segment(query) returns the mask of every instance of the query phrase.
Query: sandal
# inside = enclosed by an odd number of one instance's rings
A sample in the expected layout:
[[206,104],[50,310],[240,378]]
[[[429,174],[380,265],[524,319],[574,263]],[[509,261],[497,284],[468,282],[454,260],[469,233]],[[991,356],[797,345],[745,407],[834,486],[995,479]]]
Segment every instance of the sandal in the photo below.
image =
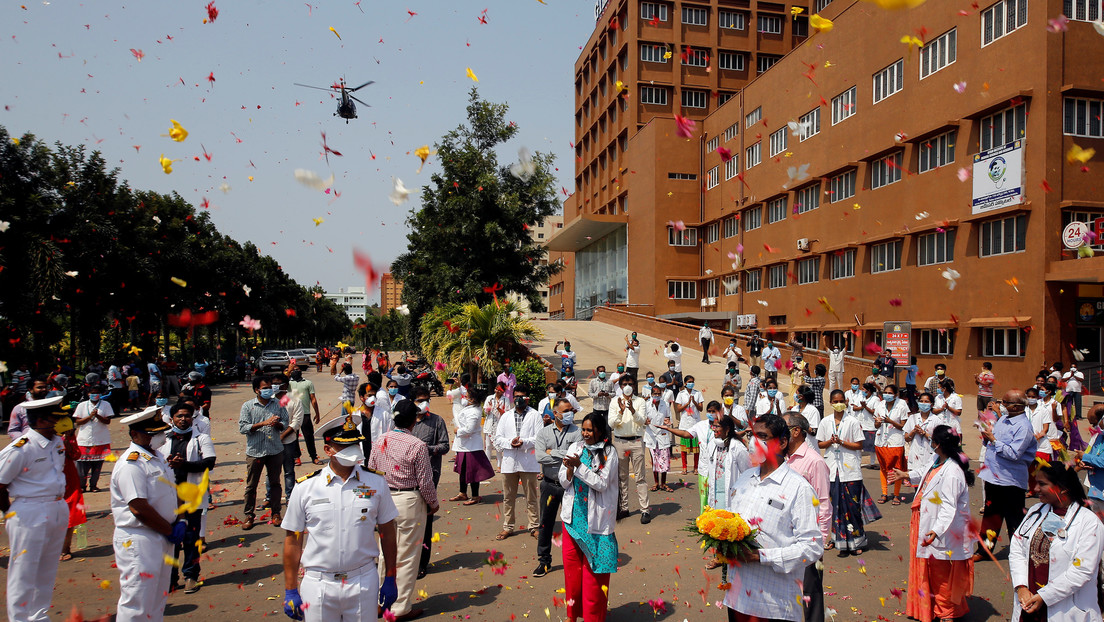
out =
[[508,538],[512,535],[512,531],[506,530],[498,534],[495,539],[499,541],[504,540]]
[[463,505],[468,506],[478,504],[480,503],[482,499],[481,496],[476,496],[471,498],[466,501],[464,501]]
[[655,485],[650,488],[651,493],[652,492],[655,492],[660,490],[660,489],[659,485]]
[[318,465],[323,465],[323,461],[316,457],[312,459],[313,464]]
[[828,542],[824,547],[825,550],[831,550],[835,549],[835,545],[834,542]]
[[59,561],[65,562],[63,561],[68,561],[72,559],[72,557],[71,553],[61,553]]
[[901,505],[901,501],[899,497],[895,497],[893,498],[892,499],[891,504],[897,506]]
[[668,485],[664,485],[660,487],[660,489],[666,492],[670,492],[672,493],[676,491]]
[[715,569],[722,566],[723,564],[715,558],[708,562],[705,566],[705,570],[710,570]]
[[453,502],[466,501],[470,499],[465,493],[461,493],[449,499],[449,501]]
[[888,496],[886,495],[882,495],[877,501],[877,503],[881,504],[885,504],[888,500]]

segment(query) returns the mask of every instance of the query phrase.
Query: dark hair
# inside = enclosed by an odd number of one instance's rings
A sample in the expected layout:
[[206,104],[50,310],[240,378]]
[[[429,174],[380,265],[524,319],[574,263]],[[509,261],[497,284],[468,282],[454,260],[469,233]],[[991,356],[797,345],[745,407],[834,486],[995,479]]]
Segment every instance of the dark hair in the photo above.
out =
[[194,416],[195,410],[191,405],[183,401],[179,401],[170,409],[170,415],[174,416],[180,411],[186,411],[190,416]]
[[727,392],[731,392],[734,396],[735,394],[735,387],[730,384],[729,384],[722,387],[721,392],[722,396]]
[[39,382],[49,385],[49,381],[47,375],[37,375],[31,380],[30,386],[34,386],[32,385]]
[[[592,427],[594,443],[606,441],[608,443],[611,439],[611,431],[605,417],[595,412],[592,412],[583,419],[583,424],[589,421]],[[607,446],[604,451],[597,452],[599,464],[598,470],[605,467],[607,458],[607,452],[613,450],[613,446]],[[580,424],[580,429],[582,429],[582,424]]]
[[410,396],[412,400],[416,400],[417,398],[421,397],[430,398],[430,393],[427,387],[423,385],[418,385],[413,388]]
[[785,420],[782,416],[769,413],[760,416],[755,420],[755,424],[761,424],[765,426],[774,438],[780,439],[784,438],[788,438],[788,426]]
[[887,384],[884,390],[892,390],[895,396],[899,393],[899,389],[897,385],[890,383],[892,384]]
[[872,394],[872,395],[878,392],[878,389],[876,384],[872,382],[867,382],[862,384],[862,388],[866,390]]
[[1056,362],[1055,362],[1053,366],[1055,371],[1061,371],[1064,367],[1063,363],[1060,361]]
[[1057,385],[1053,382],[1048,381],[1044,385],[1045,390],[1047,391],[1048,395],[1053,396],[1057,393]]
[[418,413],[418,407],[410,400],[402,399],[394,407],[393,421],[396,428],[409,429],[415,424]]
[[696,380],[693,375],[688,375],[684,376],[683,381],[684,383],[691,382]]
[[753,365],[750,369],[750,374],[753,376],[758,376],[761,372],[761,368],[757,365]]
[[362,398],[367,394],[367,389],[370,383],[364,382],[359,385],[357,389],[357,395]]
[[772,378],[768,378],[763,381],[762,385],[763,387],[767,387],[769,385],[773,385],[776,389],[778,385],[778,384],[776,379]]
[[987,370],[991,370],[992,368],[992,363],[988,361],[986,361],[982,363],[982,365],[983,369]]
[[262,382],[268,382],[271,386],[271,378],[267,375],[262,374],[254,377],[252,381],[252,387],[254,391],[259,390]]
[[377,371],[373,371],[367,374],[367,381],[371,386],[377,390],[382,387],[382,374]]
[[815,397],[814,392],[812,388],[806,385],[802,385],[799,390],[799,394],[801,397],[803,402],[807,405],[813,404]]
[[828,369],[822,364],[818,364],[814,367],[817,377],[821,377],[825,375]]
[[912,365],[916,365],[917,363],[917,357],[915,356],[910,356],[910,364]]
[[352,373],[352,365],[348,363],[344,363],[342,366],[342,374],[347,375]]
[[946,370],[947,368],[946,364],[942,363],[938,363],[933,367],[936,369],[941,369]]
[[1028,388],[1024,390],[1024,392],[1025,396],[1029,394],[1033,394],[1036,397],[1038,397],[1038,389],[1034,386],[1029,386]]
[[470,384],[471,380],[471,373],[463,373],[460,377],[460,384],[465,385]]
[[921,397],[926,397],[934,404],[935,400],[934,396],[930,392],[925,390],[915,397],[918,402]]
[[671,347],[672,352],[677,352],[679,349],[679,344],[677,343],[673,343],[672,342]]
[[735,437],[737,421],[735,418],[728,416],[723,416],[715,419],[714,422],[722,428],[723,434],[719,437],[729,441]]
[[716,400],[711,400],[706,406],[706,410],[714,409],[719,411],[723,410],[722,404]]
[[560,392],[559,391],[558,383],[554,382],[551,382],[546,384],[546,389],[552,389],[556,391],[556,392]]
[[1052,461],[1048,465],[1040,467],[1039,471],[1045,474],[1052,483],[1065,491],[1070,497],[1072,502],[1076,502],[1084,505],[1087,503],[1087,499],[1084,488],[1078,478],[1077,473],[1074,469],[1068,467],[1065,463],[1057,461]]
[[278,383],[282,385],[288,382],[288,378],[285,374],[281,373],[276,373],[272,378],[274,383]]
[[501,381],[500,381],[495,384],[496,388],[502,388],[504,391],[506,388],[506,383]]
[[829,403],[838,394],[846,399],[846,394],[843,390],[839,389],[835,389],[830,392],[829,399]]
[[945,425],[938,425],[933,431],[931,438],[932,447],[938,447],[949,461],[953,462],[963,471],[967,485],[972,486],[975,481],[975,475],[970,469],[969,462],[962,452],[961,441],[961,436],[950,427]]
[[941,388],[954,392],[955,388],[955,384],[953,380],[949,378],[947,378],[940,382]]

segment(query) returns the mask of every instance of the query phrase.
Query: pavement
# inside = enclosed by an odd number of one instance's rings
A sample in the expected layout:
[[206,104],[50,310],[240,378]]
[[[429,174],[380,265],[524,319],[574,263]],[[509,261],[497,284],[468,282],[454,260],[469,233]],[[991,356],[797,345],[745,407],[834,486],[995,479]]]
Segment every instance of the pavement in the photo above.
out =
[[[425,609],[424,619],[517,621],[524,620],[560,620],[565,617],[562,567],[556,547],[552,573],[537,579],[530,574],[536,566],[536,540],[523,532],[501,542],[493,538],[501,529],[502,477],[483,484],[483,505],[467,506],[447,501],[459,488],[447,458],[438,493],[443,500],[433,528],[440,541],[433,543],[431,573],[417,584],[417,607]],[[211,479],[216,502],[208,517],[208,549],[202,557],[202,588],[197,594],[171,593],[165,614],[167,619],[252,620],[270,615],[283,620],[282,530],[261,519],[252,531],[240,530],[244,467],[244,441],[236,426],[241,404],[253,394],[245,384],[215,386],[212,411],[213,436],[219,458]],[[704,571],[705,554],[683,528],[697,513],[696,475],[682,476],[679,460],[674,458],[668,480],[674,493],[651,493],[652,523],[641,525],[634,495],[630,495],[632,516],[617,524],[621,563],[609,586],[609,620],[725,620],[725,611],[718,609],[720,570]],[[904,605],[890,590],[906,588],[910,506],[878,506],[885,517],[868,527],[872,548],[862,556],[839,558],[833,550],[824,558],[826,606],[836,611],[836,620],[889,620],[903,616]],[[88,545],[60,566],[50,617],[63,620],[75,608],[88,620],[114,613],[120,577],[113,564],[108,486],[111,464],[107,464],[100,484],[105,492],[88,494]],[[601,360],[611,369],[622,356],[623,331],[597,322],[541,322],[547,337],[532,346],[539,353],[550,354],[555,340],[568,338],[579,355],[579,373]],[[978,564],[969,621],[1009,619],[1013,594],[1006,577],[1006,551],[998,551],[1001,569],[991,562]],[[684,373],[694,374],[706,395],[716,395],[721,383],[722,364],[701,364],[690,350],[684,358]],[[336,407],[341,387],[328,376],[310,371],[305,376],[316,383],[322,413]],[[662,348],[662,338],[642,336],[642,371],[666,367],[656,350]],[[119,456],[128,444],[123,427],[113,423],[112,450]],[[443,398],[433,398],[431,411],[444,415],[451,431],[451,405]],[[877,471],[863,470],[867,489],[876,498],[880,493]],[[0,580],[7,580],[7,536],[0,536]],[[485,562],[495,551],[502,553],[507,565],[498,575]],[[319,469],[304,459],[297,476]],[[981,500],[980,485],[971,490],[975,512]],[[663,600],[663,611],[655,611],[648,601]]]

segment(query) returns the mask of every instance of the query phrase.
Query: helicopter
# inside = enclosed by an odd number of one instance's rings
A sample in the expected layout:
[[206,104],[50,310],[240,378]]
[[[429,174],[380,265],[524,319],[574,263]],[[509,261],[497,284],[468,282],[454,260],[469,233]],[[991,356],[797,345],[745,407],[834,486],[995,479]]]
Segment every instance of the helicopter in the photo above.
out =
[[337,110],[334,115],[345,119],[347,124],[349,120],[357,118],[355,101],[370,107],[370,105],[355,97],[353,93],[369,85],[374,84],[374,81],[369,81],[361,85],[354,88],[347,88],[343,77],[338,84],[334,84],[329,87],[318,87],[297,83],[293,83],[297,86],[327,91],[340,90],[341,98],[338,104]]

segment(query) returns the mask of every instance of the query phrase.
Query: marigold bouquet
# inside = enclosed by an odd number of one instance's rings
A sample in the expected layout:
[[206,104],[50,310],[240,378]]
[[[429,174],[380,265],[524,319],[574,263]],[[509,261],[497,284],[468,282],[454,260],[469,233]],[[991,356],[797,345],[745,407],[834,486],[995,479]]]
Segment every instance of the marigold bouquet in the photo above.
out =
[[757,551],[760,547],[756,540],[757,529],[752,527],[744,518],[737,513],[725,510],[719,510],[706,507],[704,512],[698,517],[690,520],[684,530],[697,536],[703,549],[708,547],[714,549],[720,562],[726,562],[722,567],[722,582],[719,589],[727,589],[731,586],[727,581],[727,569],[729,563],[735,564],[743,553]]

